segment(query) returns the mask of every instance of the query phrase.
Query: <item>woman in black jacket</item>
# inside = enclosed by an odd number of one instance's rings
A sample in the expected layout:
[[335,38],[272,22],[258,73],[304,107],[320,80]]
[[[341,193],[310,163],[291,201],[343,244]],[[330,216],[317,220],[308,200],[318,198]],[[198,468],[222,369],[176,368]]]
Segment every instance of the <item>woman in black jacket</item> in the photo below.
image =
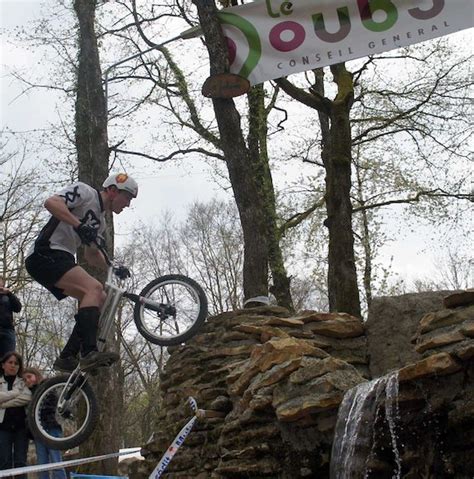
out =
[[[23,363],[21,355],[15,352],[8,352],[0,360],[0,470],[26,466],[28,443],[28,435],[26,423],[26,405],[31,401],[31,393],[22,378],[23,368]],[[19,475],[14,477],[26,479],[26,475]]]
[[14,327],[13,314],[20,312],[22,307],[21,303],[15,294],[5,287],[4,280],[0,276],[0,359],[5,353],[16,350],[16,340]]

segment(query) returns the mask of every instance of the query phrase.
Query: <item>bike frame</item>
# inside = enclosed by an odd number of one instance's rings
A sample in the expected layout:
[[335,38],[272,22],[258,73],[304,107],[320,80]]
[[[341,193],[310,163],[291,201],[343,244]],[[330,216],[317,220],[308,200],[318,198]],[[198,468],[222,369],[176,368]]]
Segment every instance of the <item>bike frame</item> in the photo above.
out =
[[[104,249],[98,245],[98,247],[102,253],[108,266],[107,277],[104,287],[106,293],[106,297],[99,320],[99,329],[97,341],[97,346],[99,351],[104,351],[107,340],[113,328],[114,317],[122,297],[126,294],[126,290],[117,286],[113,282],[113,265]],[[79,366],[71,373],[66,384],[61,393],[57,405],[57,410],[61,413],[67,408],[67,404],[75,399],[83,385],[86,383],[91,374],[90,372],[82,372]]]
[[[95,243],[102,255],[107,266],[106,278],[104,285],[105,298],[100,315],[96,340],[98,351],[103,352],[114,333],[115,317],[121,301],[124,297],[136,304],[133,313],[138,331],[145,339],[162,346],[179,344],[193,336],[205,319],[207,312],[207,299],[203,290],[194,280],[179,274],[169,274],[154,279],[142,289],[142,296],[128,292],[114,276],[123,279],[128,276],[126,268],[115,268],[102,244]],[[91,434],[98,418],[99,411],[93,388],[87,384],[89,378],[97,373],[97,368],[109,366],[109,357],[105,354],[105,359],[89,369],[82,370],[80,364],[70,373],[51,380],[41,390],[40,396],[34,399],[34,407],[30,408],[29,420],[34,421],[32,428],[47,444],[62,446],[58,449],[76,446]],[[41,415],[47,400],[50,393],[57,399],[56,411],[61,417],[57,417],[58,422],[64,419],[64,431],[68,431],[69,436],[64,435],[64,441],[60,444],[59,439],[52,437],[45,427]],[[181,320],[184,326],[180,332]]]
[[111,264],[109,264],[105,285],[106,297],[99,320],[99,331],[97,340],[98,344],[98,350],[103,351],[111,333],[113,328],[113,323],[115,315],[122,297],[126,296],[133,300],[127,293],[125,289],[119,287],[114,284],[112,278],[113,272],[113,268]]
[[[157,312],[163,311],[164,305],[132,293],[127,292],[126,289],[118,287],[113,280],[113,264],[103,246],[97,243],[96,245],[103,255],[108,267],[107,272],[107,277],[104,286],[106,296],[99,320],[99,328],[97,340],[97,346],[99,351],[103,351],[106,347],[106,343],[112,333],[115,315],[121,300],[124,297],[136,303],[146,304],[148,308]],[[74,399],[75,396],[90,376],[91,372],[82,372],[79,366],[71,373],[65,386],[58,400],[58,412],[63,411],[69,401]]]

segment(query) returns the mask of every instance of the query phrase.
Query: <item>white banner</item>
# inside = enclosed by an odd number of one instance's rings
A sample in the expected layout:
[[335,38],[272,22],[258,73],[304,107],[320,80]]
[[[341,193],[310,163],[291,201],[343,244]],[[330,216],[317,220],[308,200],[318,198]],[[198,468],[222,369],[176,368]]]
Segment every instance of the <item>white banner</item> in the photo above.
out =
[[231,66],[230,71],[248,79],[252,85],[291,74],[350,60],[435,38],[473,26],[473,0],[293,0],[258,0],[251,3],[221,10],[219,17],[227,42]]

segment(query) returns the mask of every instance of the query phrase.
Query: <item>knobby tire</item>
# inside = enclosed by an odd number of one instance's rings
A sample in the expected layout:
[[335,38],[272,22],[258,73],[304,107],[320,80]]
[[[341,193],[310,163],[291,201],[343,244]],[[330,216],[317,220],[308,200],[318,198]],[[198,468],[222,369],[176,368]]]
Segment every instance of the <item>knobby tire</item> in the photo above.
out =
[[[96,426],[99,416],[99,412],[95,394],[89,383],[83,384],[79,393],[81,399],[84,401],[85,412],[84,417],[80,422],[79,430],[71,435],[57,438],[48,434],[47,427],[41,420],[41,412],[42,408],[48,408],[51,412],[51,403],[45,402],[53,395],[58,396],[68,381],[69,375],[65,374],[45,380],[34,393],[30,404],[27,411],[27,419],[30,430],[34,437],[51,449],[65,450],[78,446],[89,438]],[[53,401],[54,414],[59,423],[63,419],[54,405]]]
[[[167,346],[178,345],[185,342],[195,335],[205,321],[207,316],[207,298],[201,286],[195,281],[183,275],[173,274],[160,277],[152,281],[144,287],[139,296],[151,299],[153,294],[168,286],[185,287],[195,302],[196,311],[190,317],[185,319],[182,324],[179,324],[182,318],[183,305],[178,298],[175,305],[177,318],[173,327],[166,325],[171,331],[165,335],[158,330],[163,327],[164,321],[161,321],[157,314],[152,320],[153,315],[143,303],[136,303],[134,310],[134,319],[138,330],[142,336],[152,343],[162,346]],[[179,326],[186,325],[181,332]],[[150,318],[145,320],[145,314]]]

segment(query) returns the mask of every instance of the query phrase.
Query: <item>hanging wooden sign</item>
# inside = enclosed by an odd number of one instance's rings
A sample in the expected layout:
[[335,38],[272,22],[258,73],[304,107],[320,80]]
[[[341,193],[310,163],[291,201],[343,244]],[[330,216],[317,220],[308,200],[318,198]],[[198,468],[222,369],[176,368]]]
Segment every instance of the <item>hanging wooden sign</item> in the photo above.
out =
[[236,74],[228,73],[220,73],[222,74],[213,75],[207,78],[202,87],[202,95],[208,98],[231,98],[239,96],[248,92],[250,88],[250,82],[245,78]]

